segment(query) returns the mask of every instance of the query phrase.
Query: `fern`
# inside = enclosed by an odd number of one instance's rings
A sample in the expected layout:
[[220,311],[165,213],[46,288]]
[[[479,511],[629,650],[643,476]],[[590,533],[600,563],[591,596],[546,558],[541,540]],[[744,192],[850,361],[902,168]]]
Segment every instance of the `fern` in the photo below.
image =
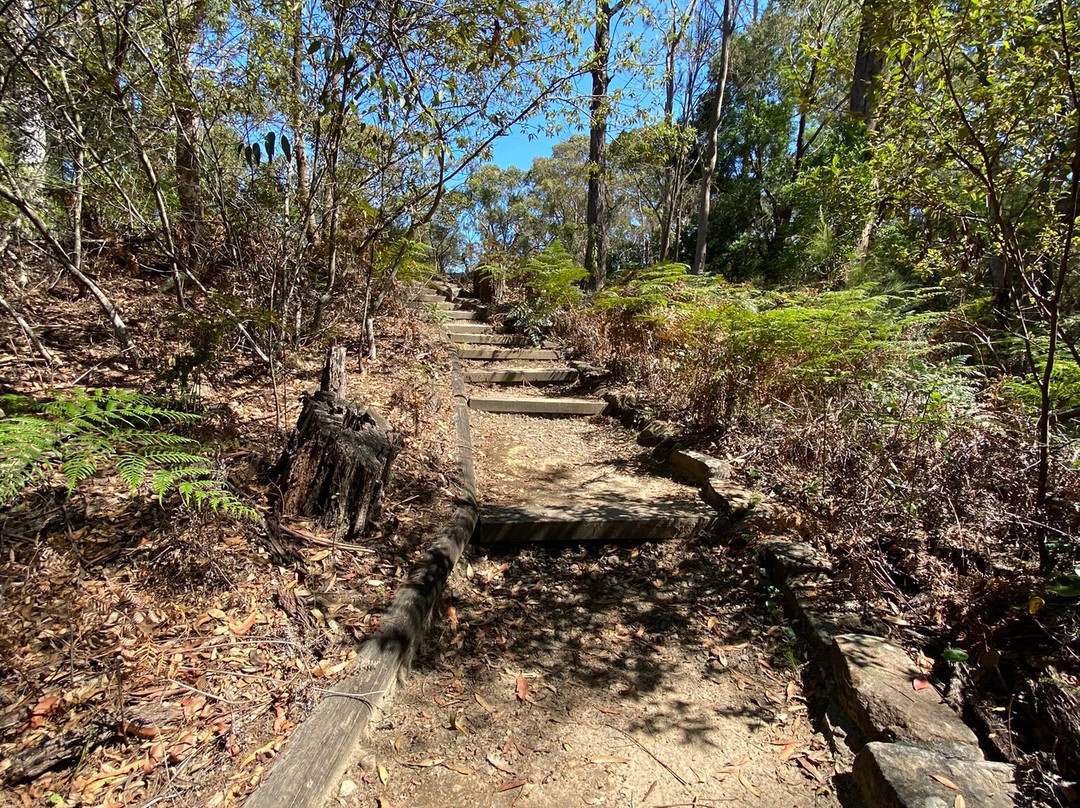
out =
[[577,265],[562,245],[556,241],[522,265],[506,270],[491,268],[519,290],[520,297],[507,314],[507,321],[522,331],[537,345],[543,340],[543,331],[552,326],[558,311],[576,306],[582,298],[581,284],[588,276],[585,269]]
[[256,519],[255,512],[227,489],[217,469],[197,441],[164,429],[199,422],[200,415],[171,409],[155,399],[129,391],[90,391],[77,391],[42,404],[27,398],[8,408],[22,414],[0,418],[0,505],[10,504],[30,488],[59,474],[71,490],[111,465],[133,496],[147,483],[161,503],[173,491],[187,504],[197,509],[207,508],[232,517]]

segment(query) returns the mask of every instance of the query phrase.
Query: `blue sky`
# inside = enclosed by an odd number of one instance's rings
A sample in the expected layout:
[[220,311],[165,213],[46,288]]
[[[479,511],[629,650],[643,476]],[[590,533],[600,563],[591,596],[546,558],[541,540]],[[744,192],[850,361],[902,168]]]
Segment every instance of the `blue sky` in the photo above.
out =
[[[578,133],[587,133],[587,99],[591,90],[591,78],[584,74],[576,82],[578,96],[581,102],[577,107],[566,106],[567,113],[560,134],[552,135],[545,132],[546,117],[538,114],[492,145],[492,162],[503,168],[513,166],[526,170],[530,168],[534,158],[550,156],[554,145]],[[641,109],[648,109],[658,114],[662,105],[662,97],[659,90],[646,87],[641,65],[632,71],[616,67],[621,44],[627,36],[647,40],[657,35],[639,19],[632,20],[629,24],[617,17],[612,30],[612,73],[610,89],[612,93],[624,93],[620,105],[623,116],[614,115],[609,130],[609,141],[627,125],[626,119]],[[662,64],[644,65],[646,71],[662,71]],[[586,31],[585,40],[589,41],[590,33]],[[532,140],[527,133],[533,133]]]

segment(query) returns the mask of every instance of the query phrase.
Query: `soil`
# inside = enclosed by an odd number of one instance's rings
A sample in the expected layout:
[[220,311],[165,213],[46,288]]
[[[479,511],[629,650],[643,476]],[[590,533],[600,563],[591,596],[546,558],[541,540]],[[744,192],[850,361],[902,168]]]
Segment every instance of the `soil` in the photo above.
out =
[[834,759],[810,723],[791,634],[764,611],[750,559],[708,543],[664,543],[629,546],[548,548],[504,556],[476,555],[454,576],[447,619],[366,744],[367,752],[347,775],[338,801],[347,806],[505,806],[838,805],[831,779],[849,763]]
[[700,502],[696,488],[675,481],[659,473],[659,464],[652,460],[649,450],[636,444],[635,434],[611,419],[600,416],[591,419],[555,418],[472,412],[470,419],[476,464],[477,484],[482,504],[551,506],[623,503],[651,506]]

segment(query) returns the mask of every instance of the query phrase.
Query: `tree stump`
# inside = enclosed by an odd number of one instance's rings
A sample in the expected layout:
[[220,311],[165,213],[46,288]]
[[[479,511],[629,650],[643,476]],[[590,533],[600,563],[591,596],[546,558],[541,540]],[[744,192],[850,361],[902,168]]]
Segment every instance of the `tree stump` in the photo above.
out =
[[306,516],[332,531],[336,540],[348,540],[363,534],[378,516],[380,496],[388,481],[392,463],[403,446],[401,436],[389,430],[381,416],[371,410],[360,408],[325,390],[305,397],[300,418],[277,467],[280,482],[282,514]]

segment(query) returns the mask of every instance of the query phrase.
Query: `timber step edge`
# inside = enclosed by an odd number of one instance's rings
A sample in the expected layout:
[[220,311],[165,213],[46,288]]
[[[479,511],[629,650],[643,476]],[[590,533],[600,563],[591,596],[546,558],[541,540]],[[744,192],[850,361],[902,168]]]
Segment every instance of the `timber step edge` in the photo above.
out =
[[487,544],[498,543],[666,540],[691,538],[713,530],[717,523],[716,513],[698,503],[672,504],[650,508],[638,506],[602,505],[571,507],[565,509],[493,506],[482,506],[476,541]]
[[555,350],[546,349],[504,348],[505,347],[469,347],[459,348],[459,355],[461,359],[470,360],[544,360],[553,361],[559,359],[559,355]]
[[606,402],[598,400],[565,398],[514,397],[470,397],[468,404],[471,410],[496,413],[547,415],[563,415],[586,416],[600,414],[607,406]]
[[517,384],[521,383],[544,384],[572,383],[578,379],[578,371],[572,368],[509,368],[507,369],[479,370],[469,370],[464,372],[464,378],[467,383],[480,384]]

